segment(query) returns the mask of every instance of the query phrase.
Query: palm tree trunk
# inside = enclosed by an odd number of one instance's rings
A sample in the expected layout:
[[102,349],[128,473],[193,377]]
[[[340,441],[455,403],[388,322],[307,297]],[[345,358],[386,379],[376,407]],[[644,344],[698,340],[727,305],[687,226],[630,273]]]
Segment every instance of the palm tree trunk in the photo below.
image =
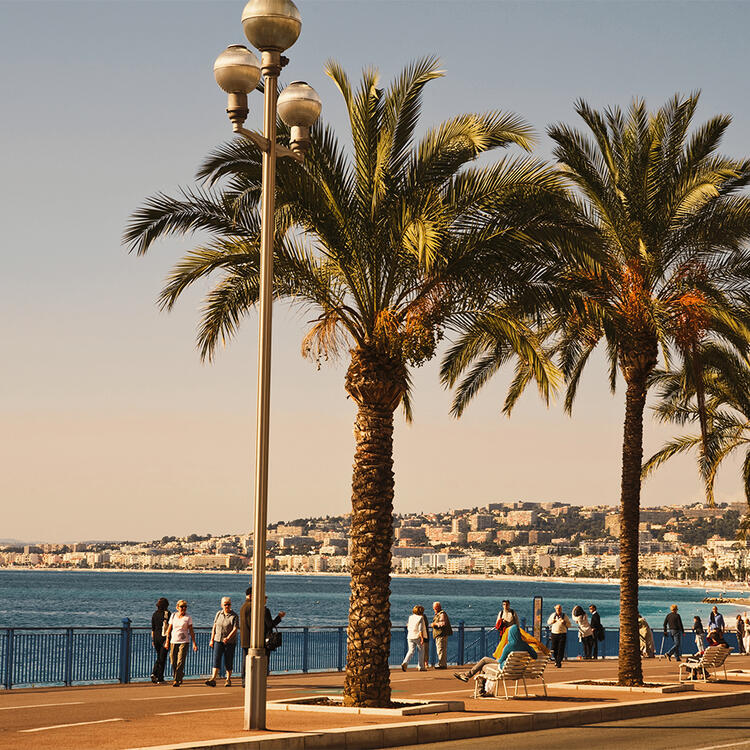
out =
[[642,685],[643,681],[638,626],[638,590],[639,520],[642,458],[643,454],[643,415],[645,406],[647,374],[640,370],[627,380],[626,407],[622,452],[621,503],[620,516],[620,631],[618,684],[627,686]]
[[390,704],[390,581],[394,484],[392,452],[393,442],[393,412],[403,396],[406,380],[403,366],[373,352],[359,349],[354,351],[346,380],[346,389],[359,406],[355,422],[356,449],[353,469],[350,566],[351,582],[346,671],[343,700],[345,706],[386,707]]

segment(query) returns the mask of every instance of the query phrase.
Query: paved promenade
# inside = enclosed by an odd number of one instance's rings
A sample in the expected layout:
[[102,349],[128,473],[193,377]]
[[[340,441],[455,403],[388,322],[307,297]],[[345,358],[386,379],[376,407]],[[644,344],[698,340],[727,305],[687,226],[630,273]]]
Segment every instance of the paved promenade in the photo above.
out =
[[[698,710],[704,706],[693,703],[700,696],[735,693],[739,703],[750,703],[750,674],[730,676],[728,683],[697,684],[694,693],[671,695],[619,692],[581,692],[569,687],[552,687],[545,699],[539,683],[529,685],[534,697],[513,699],[472,699],[472,687],[453,678],[453,670],[420,672],[410,669],[406,674],[399,670],[392,673],[393,698],[464,700],[466,712],[410,717],[375,717],[312,712],[268,712],[268,733],[246,733],[242,731],[242,688],[238,686],[209,688],[201,682],[186,682],[179,688],[141,684],[86,687],[25,689],[0,692],[0,750],[26,747],[82,750],[140,748],[262,735],[269,737],[292,732],[302,733],[349,727],[382,727],[386,725],[431,722],[437,727],[446,726],[446,720],[493,716],[536,716],[536,726],[549,721],[556,727],[555,712],[561,710],[570,718],[570,710],[615,706],[641,700],[653,710],[660,710],[651,702],[685,700],[685,708],[670,708],[661,713]],[[341,693],[343,673],[272,676],[269,681],[269,700],[308,695]],[[582,679],[615,678],[617,665],[614,660],[592,662],[570,661],[559,670],[550,665],[546,674],[548,683]],[[678,666],[663,659],[643,661],[646,681],[676,681]],[[750,657],[734,656],[729,659],[729,669],[750,669]],[[295,747],[291,739],[279,746]]]

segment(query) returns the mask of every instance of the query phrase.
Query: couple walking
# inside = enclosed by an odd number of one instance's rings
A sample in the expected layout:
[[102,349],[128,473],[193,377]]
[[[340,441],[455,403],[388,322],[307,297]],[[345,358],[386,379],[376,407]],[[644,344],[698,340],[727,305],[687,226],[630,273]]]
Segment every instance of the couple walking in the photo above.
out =
[[[427,654],[429,643],[428,622],[424,612],[424,607],[417,605],[413,610],[407,622],[407,637],[408,649],[405,657],[401,665],[401,670],[406,671],[409,662],[416,651],[418,656],[418,670],[423,672],[426,668]],[[443,610],[440,602],[433,602],[434,615],[432,623],[432,630],[437,654],[438,662],[435,669],[447,669],[447,639],[453,633],[448,614]]]

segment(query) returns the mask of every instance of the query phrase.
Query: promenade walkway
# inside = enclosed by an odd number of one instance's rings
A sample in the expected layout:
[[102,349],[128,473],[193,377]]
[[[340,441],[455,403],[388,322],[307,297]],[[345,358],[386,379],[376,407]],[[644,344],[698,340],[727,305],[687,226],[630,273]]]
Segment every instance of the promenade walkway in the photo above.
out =
[[[142,684],[28,689],[0,692],[0,750],[30,747],[59,750],[73,747],[80,750],[138,748],[252,736],[241,729],[243,692],[241,686],[209,688],[199,681],[186,682],[179,688]],[[471,686],[453,679],[452,670],[419,672],[411,668],[408,672],[392,671],[393,698],[464,700],[465,712],[411,717],[379,717],[310,712],[268,712],[268,737],[291,732],[311,732],[345,727],[378,726],[430,721],[439,726],[451,719],[502,714],[554,717],[555,711],[610,706],[636,701],[653,702],[678,699],[688,702],[682,710],[691,711],[690,702],[706,694],[748,693],[737,697],[738,702],[750,703],[750,674],[733,676],[725,683],[696,684],[694,693],[671,695],[635,693],[580,692],[570,687],[550,687],[548,699],[543,697],[540,684],[529,685],[535,697],[512,699],[473,699]],[[269,699],[340,693],[344,682],[341,672],[270,677]],[[562,669],[547,668],[548,683],[584,679],[606,679],[616,677],[617,661],[584,662],[575,660],[565,663]],[[677,664],[661,659],[643,661],[646,681],[677,681]],[[750,669],[750,656],[732,656],[728,669]]]

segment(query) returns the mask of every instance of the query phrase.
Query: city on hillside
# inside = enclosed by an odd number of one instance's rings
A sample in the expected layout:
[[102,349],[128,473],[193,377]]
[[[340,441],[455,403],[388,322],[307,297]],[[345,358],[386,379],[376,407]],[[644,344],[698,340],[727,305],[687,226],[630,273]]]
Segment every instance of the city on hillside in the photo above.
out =
[[[610,506],[579,506],[558,502],[529,502],[515,501],[438,513],[413,513],[394,516],[393,574],[502,574],[607,578],[619,575],[618,540],[620,515]],[[747,509],[744,503],[724,503],[712,508],[699,504],[642,508],[640,516],[640,568],[643,578],[664,579],[746,581],[750,572],[750,549],[736,537],[741,518]],[[149,542],[92,542],[72,544],[0,545],[0,567],[198,570],[239,570],[251,567],[252,534],[192,535],[185,537],[168,536]],[[309,518],[274,524],[268,526],[268,570],[289,572],[348,572],[349,515],[335,517]]]

